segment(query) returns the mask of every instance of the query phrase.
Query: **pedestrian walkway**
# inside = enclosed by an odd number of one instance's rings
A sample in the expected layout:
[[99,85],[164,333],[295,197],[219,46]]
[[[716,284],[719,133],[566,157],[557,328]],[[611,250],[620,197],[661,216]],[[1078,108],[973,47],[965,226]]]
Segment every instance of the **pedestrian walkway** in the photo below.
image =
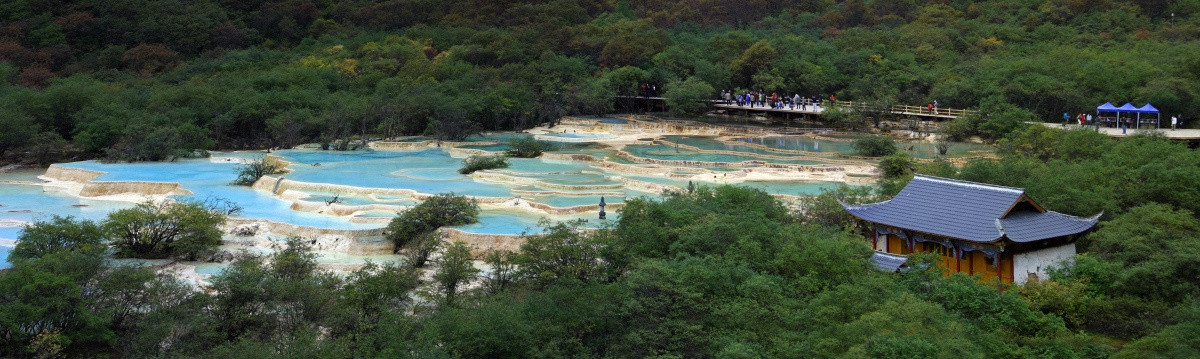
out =
[[[1129,136],[1141,133],[1150,133],[1157,132],[1170,139],[1183,140],[1200,140],[1200,129],[1180,129],[1172,130],[1168,128],[1162,129],[1137,129],[1131,128],[1122,133],[1122,129],[1117,127],[1102,127],[1098,129],[1099,132],[1109,136],[1117,138]],[[1083,127],[1076,124],[1064,125],[1060,123],[1051,123],[1029,122],[1035,124],[1041,124],[1053,128],[1077,129]],[[1086,129],[1096,130],[1095,126],[1087,126]]]
[[[877,113],[884,112],[900,116],[918,117],[927,119],[944,120],[950,120],[975,113],[974,110],[915,106],[909,105],[893,105],[883,109],[874,104],[862,102],[844,101],[822,101],[819,106],[810,105],[802,106],[794,106],[786,105],[779,108],[774,108],[767,106],[740,106],[735,103],[715,100],[706,101],[716,110],[735,111],[748,115],[759,113],[769,113],[780,114],[790,117],[794,115],[820,115],[831,107],[836,107],[845,111],[868,111]],[[661,97],[629,96],[616,96],[617,98],[652,103],[654,108],[665,108],[665,98]]]

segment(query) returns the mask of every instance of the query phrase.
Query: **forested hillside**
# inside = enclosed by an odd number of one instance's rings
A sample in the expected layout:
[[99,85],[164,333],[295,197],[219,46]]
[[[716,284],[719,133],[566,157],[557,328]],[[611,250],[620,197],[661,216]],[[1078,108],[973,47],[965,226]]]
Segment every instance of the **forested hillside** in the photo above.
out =
[[[38,162],[90,157],[137,161],[201,155],[203,150],[280,147],[318,141],[331,149],[350,149],[365,138],[421,134],[451,139],[474,131],[525,128],[567,115],[612,112],[614,95],[636,93],[639,86],[781,91],[852,100],[977,108],[989,115],[955,123],[999,140],[996,159],[976,159],[958,168],[946,161],[914,163],[901,153],[880,161],[886,177],[875,187],[843,187],[805,200],[799,211],[758,190],[741,187],[702,188],[653,198],[628,198],[612,228],[581,232],[568,224],[547,223],[545,234],[525,237],[518,251],[488,251],[482,274],[463,244],[444,245],[432,233],[439,220],[478,216],[477,205],[463,197],[440,196],[402,213],[388,233],[415,254],[402,263],[370,264],[349,274],[320,269],[308,238],[294,238],[268,256],[241,255],[199,289],[171,274],[112,260],[114,256],[159,258],[216,244],[221,217],[194,204],[143,205],[115,212],[102,222],[53,217],[26,227],[0,276],[0,357],[638,358],[1179,358],[1200,357],[1200,187],[1200,154],[1184,145],[1149,133],[1116,140],[1089,130],[1064,131],[1020,122],[1085,111],[1104,101],[1149,103],[1190,120],[1200,114],[1200,1],[649,1],[463,1],[11,0],[0,3],[0,153],[7,161]],[[873,268],[864,230],[839,204],[886,201],[916,172],[1022,188],[1048,209],[1085,217],[1103,212],[1100,225],[1077,242],[1081,255],[1052,269],[1049,278],[1014,287],[961,274],[944,276],[932,255],[913,254],[908,272],[884,273]],[[136,223],[179,226],[172,241],[143,242]]]
[[669,89],[689,77],[717,89],[781,91],[851,100],[919,105],[936,100],[944,107],[979,108],[1009,123],[1081,112],[1104,102],[1151,102],[1164,111],[1194,118],[1200,101],[1200,3],[1193,1],[738,1],[462,1],[410,0],[376,1],[182,1],[171,0],[61,1],[12,0],[0,6],[0,155],[20,149],[44,162],[60,155],[151,161],[192,154],[194,150],[281,147],[316,141],[341,149],[352,138],[421,134],[456,137],[468,131],[524,128],[566,115],[610,112],[614,94],[632,94],[642,82]]

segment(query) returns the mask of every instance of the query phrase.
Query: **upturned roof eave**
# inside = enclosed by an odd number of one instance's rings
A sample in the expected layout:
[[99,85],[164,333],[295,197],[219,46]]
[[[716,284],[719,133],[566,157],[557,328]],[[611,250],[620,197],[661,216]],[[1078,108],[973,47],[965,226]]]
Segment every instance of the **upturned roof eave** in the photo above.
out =
[[847,210],[855,219],[876,224],[898,228],[905,230],[931,236],[941,237],[949,239],[976,243],[993,244],[998,243],[1007,237],[999,234],[996,238],[988,240],[980,240],[968,239],[945,234],[932,233],[920,230],[910,228],[900,225],[893,224],[874,221],[863,218],[848,209]]

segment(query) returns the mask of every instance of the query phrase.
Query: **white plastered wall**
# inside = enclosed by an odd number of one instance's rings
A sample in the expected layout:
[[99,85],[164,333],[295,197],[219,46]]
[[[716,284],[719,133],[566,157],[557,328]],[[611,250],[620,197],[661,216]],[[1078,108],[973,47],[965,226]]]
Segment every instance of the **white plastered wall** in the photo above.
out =
[[1019,284],[1024,284],[1029,278],[1031,274],[1041,279],[1047,279],[1046,269],[1051,266],[1060,265],[1060,262],[1069,259],[1076,254],[1076,247],[1074,243],[1068,243],[1068,244],[1052,247],[1045,248],[1033,251],[1015,254],[1013,265],[1014,283]]

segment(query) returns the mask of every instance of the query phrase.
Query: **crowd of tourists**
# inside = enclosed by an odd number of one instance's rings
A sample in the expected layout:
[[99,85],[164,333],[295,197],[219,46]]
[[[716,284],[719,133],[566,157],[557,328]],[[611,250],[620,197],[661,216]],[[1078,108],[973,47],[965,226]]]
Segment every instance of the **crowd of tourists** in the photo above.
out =
[[[1124,131],[1126,129],[1139,127],[1136,122],[1140,120],[1131,116],[1127,117],[1117,117],[1097,116],[1095,117],[1091,114],[1080,113],[1076,116],[1072,116],[1068,113],[1063,113],[1062,117],[1064,126],[1069,124],[1076,123],[1081,126],[1087,126],[1116,128],[1120,128]],[[1183,120],[1178,114],[1170,117],[1169,124],[1171,130],[1184,127]],[[1157,124],[1157,119],[1152,123]],[[1144,124],[1146,120],[1141,120]]]
[[[718,100],[723,103],[729,105],[736,105],[742,107],[749,107],[753,108],[758,107],[774,109],[783,109],[807,111],[817,111],[822,104],[822,100],[816,96],[801,96],[795,93],[789,97],[786,93],[782,94],[775,92],[768,94],[764,91],[749,91],[741,93],[736,93],[731,90],[723,90],[720,95]],[[836,97],[831,95],[829,101],[836,101]]]

